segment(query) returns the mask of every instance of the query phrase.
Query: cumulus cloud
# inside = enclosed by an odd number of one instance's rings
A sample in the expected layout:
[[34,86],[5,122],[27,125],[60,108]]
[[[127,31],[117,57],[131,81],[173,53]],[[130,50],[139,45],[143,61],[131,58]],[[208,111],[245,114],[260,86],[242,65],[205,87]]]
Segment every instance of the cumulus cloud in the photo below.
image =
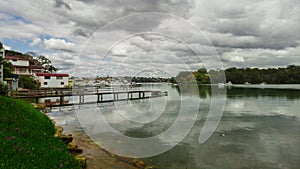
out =
[[59,39],[51,38],[50,39],[46,39],[42,42],[44,42],[44,45],[45,49],[57,50],[68,51],[72,52],[76,50],[75,48],[75,44],[71,42],[67,42],[67,41],[63,39]]
[[39,44],[42,40],[40,38],[37,38],[33,39],[33,40],[30,44],[31,47]]
[[[244,67],[270,67],[285,66],[289,64],[300,64],[299,58],[300,32],[300,4],[298,0],[288,0],[284,1],[278,0],[255,0],[251,1],[245,0],[142,0],[76,0],[72,1],[66,0],[43,0],[39,1],[33,0],[24,1],[14,0],[6,1],[0,0],[1,11],[0,16],[0,37],[1,41],[8,39],[14,40],[32,47],[40,53],[50,56],[61,70],[72,73],[72,66],[76,65],[81,75],[93,73],[99,66],[99,71],[104,75],[110,72],[131,74],[142,68],[165,68],[176,74],[179,70],[190,69],[196,69],[203,66],[203,59],[209,60],[215,56],[217,51],[225,67],[235,66]],[[162,17],[162,15],[141,15],[132,19],[128,23],[120,22],[114,28],[104,29],[118,18],[144,12],[159,12],[180,17]],[[141,30],[145,31],[140,34],[127,37],[132,33]],[[188,29],[191,24],[198,29]],[[121,67],[122,72],[113,71]],[[196,34],[203,34],[201,38]],[[167,35],[178,35],[171,37]],[[154,34],[158,32],[163,34]],[[5,45],[16,46],[11,44]],[[216,61],[212,59],[212,63]]]
[[11,50],[11,47],[3,44],[3,48],[6,50]]

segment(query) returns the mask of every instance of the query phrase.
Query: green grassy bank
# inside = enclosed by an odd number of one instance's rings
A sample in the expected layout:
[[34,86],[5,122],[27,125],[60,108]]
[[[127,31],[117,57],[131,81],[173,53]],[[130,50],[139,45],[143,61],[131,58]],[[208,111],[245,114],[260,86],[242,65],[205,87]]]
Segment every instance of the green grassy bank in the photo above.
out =
[[30,105],[22,101],[0,96],[0,168],[28,169],[39,168],[37,169],[47,168],[51,169],[58,168],[80,168],[79,164],[69,152],[66,145],[59,139],[54,137],[55,127],[48,118]]

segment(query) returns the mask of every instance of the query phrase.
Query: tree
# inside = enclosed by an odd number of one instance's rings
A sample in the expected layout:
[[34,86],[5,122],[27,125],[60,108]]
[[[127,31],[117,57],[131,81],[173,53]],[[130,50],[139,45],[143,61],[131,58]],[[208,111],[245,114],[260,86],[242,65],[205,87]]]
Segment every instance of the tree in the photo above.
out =
[[38,64],[44,67],[45,67],[46,71],[46,72],[51,73],[56,72],[58,69],[51,64],[52,63],[51,60],[50,60],[44,56],[40,55],[37,57]]
[[28,89],[35,90],[39,88],[39,86],[37,82],[37,81],[32,78],[28,76],[21,76],[19,80],[19,87],[25,88]]
[[8,90],[8,85],[4,84],[5,83],[0,82],[0,95],[2,95],[6,96],[8,94],[9,88]]
[[12,78],[13,76],[13,72],[12,74],[13,70],[13,65],[9,62],[5,60],[3,60],[1,64],[3,65],[3,78]]
[[42,66],[51,64],[51,60],[50,60],[44,56],[41,55],[37,57],[37,59],[40,65],[42,65]]
[[55,71],[59,70],[52,65],[48,65],[45,67],[48,71],[48,72],[52,73],[53,72],[57,72]]
[[[4,56],[1,56],[0,59],[0,65],[3,65],[3,75],[4,77],[2,78],[9,78],[13,77],[13,73],[11,72],[13,72],[13,68],[12,64],[4,59]],[[3,49],[3,45],[0,41],[0,50]]]

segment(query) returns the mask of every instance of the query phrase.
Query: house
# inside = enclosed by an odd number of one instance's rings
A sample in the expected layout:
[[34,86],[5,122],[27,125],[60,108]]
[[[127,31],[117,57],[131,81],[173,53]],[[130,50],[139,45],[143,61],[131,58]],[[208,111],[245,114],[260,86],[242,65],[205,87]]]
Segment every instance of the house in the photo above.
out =
[[36,76],[37,79],[40,84],[41,88],[60,88],[64,87],[68,85],[69,75],[67,74],[59,74],[41,73],[37,73]]
[[45,69],[44,67],[40,65],[36,65],[33,59],[20,57],[16,56],[5,56],[5,59],[12,63],[14,71],[13,74],[22,75],[26,75],[31,76],[38,73],[43,73]]

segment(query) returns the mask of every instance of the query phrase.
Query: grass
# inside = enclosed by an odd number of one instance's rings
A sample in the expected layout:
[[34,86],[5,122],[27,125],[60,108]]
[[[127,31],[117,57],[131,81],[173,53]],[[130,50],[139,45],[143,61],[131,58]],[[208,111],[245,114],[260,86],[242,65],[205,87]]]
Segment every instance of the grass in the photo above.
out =
[[50,168],[48,169],[61,168],[80,168],[79,164],[69,152],[66,145],[59,139],[54,137],[55,127],[47,117],[34,108],[29,104],[22,101],[0,96],[0,168],[10,169],[9,168],[19,169]]

